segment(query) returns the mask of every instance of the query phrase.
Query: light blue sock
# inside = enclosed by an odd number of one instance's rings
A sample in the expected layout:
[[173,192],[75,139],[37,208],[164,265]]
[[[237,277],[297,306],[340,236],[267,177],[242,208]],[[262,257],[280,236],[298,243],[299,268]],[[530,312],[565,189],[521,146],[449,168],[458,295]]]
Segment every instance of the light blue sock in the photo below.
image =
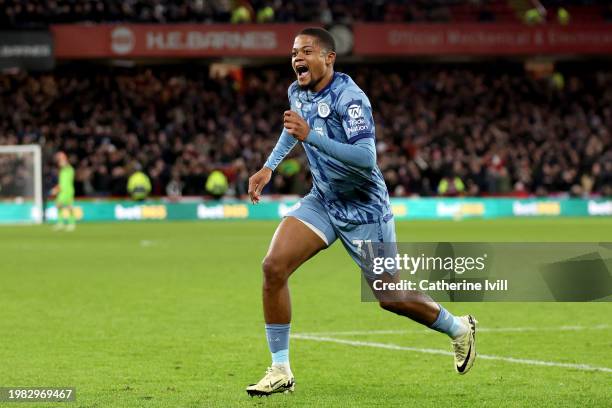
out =
[[289,364],[289,340],[290,324],[265,324],[267,339],[270,351],[272,355],[272,364]]
[[455,338],[464,334],[468,330],[459,319],[446,310],[442,305],[439,305],[440,309],[439,315],[436,320],[431,326],[432,329],[440,332],[445,333],[451,338]]

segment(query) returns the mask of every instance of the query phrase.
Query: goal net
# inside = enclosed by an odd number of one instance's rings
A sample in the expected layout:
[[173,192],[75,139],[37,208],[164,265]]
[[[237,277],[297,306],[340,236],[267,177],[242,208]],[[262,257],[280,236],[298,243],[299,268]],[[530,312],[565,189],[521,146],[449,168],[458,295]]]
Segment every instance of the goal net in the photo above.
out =
[[0,224],[15,223],[41,223],[43,219],[42,172],[41,149],[39,145],[21,145],[15,146],[5,145],[0,147]]

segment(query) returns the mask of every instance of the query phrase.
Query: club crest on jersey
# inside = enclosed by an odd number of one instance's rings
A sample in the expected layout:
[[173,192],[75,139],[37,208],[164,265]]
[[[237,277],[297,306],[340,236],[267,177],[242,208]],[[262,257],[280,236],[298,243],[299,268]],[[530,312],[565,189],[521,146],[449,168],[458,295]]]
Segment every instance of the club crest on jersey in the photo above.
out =
[[360,118],[362,115],[362,107],[359,105],[355,104],[348,106],[348,113],[351,118],[356,119]]
[[302,107],[302,103],[300,101],[296,101],[295,104],[295,105],[297,109],[301,109]]
[[321,118],[325,118],[328,117],[331,111],[331,110],[328,104],[324,102],[320,102],[319,104],[318,102],[318,114]]

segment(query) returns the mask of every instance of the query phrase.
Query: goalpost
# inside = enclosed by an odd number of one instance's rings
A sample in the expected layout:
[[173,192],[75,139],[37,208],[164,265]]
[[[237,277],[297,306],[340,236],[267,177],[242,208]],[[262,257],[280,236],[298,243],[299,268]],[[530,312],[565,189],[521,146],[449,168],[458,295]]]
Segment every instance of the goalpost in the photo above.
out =
[[0,224],[29,223],[34,223],[38,224],[43,222],[44,208],[43,210],[42,161],[41,147],[37,145],[5,145],[0,147]]

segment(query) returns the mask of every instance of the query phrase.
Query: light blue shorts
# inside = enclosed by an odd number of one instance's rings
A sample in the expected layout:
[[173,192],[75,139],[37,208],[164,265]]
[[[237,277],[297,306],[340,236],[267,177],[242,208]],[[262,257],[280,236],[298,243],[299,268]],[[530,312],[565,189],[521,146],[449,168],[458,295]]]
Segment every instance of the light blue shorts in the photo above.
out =
[[[396,239],[394,219],[391,215],[367,224],[353,224],[338,220],[330,216],[320,199],[311,193],[304,197],[297,206],[285,215],[294,217],[300,220],[312,230],[329,246],[339,238],[351,257],[366,274],[369,267],[363,261],[366,254],[367,243],[390,243],[379,248],[377,256],[390,256],[394,257],[397,250],[395,245]],[[392,274],[396,271],[386,271]]]

